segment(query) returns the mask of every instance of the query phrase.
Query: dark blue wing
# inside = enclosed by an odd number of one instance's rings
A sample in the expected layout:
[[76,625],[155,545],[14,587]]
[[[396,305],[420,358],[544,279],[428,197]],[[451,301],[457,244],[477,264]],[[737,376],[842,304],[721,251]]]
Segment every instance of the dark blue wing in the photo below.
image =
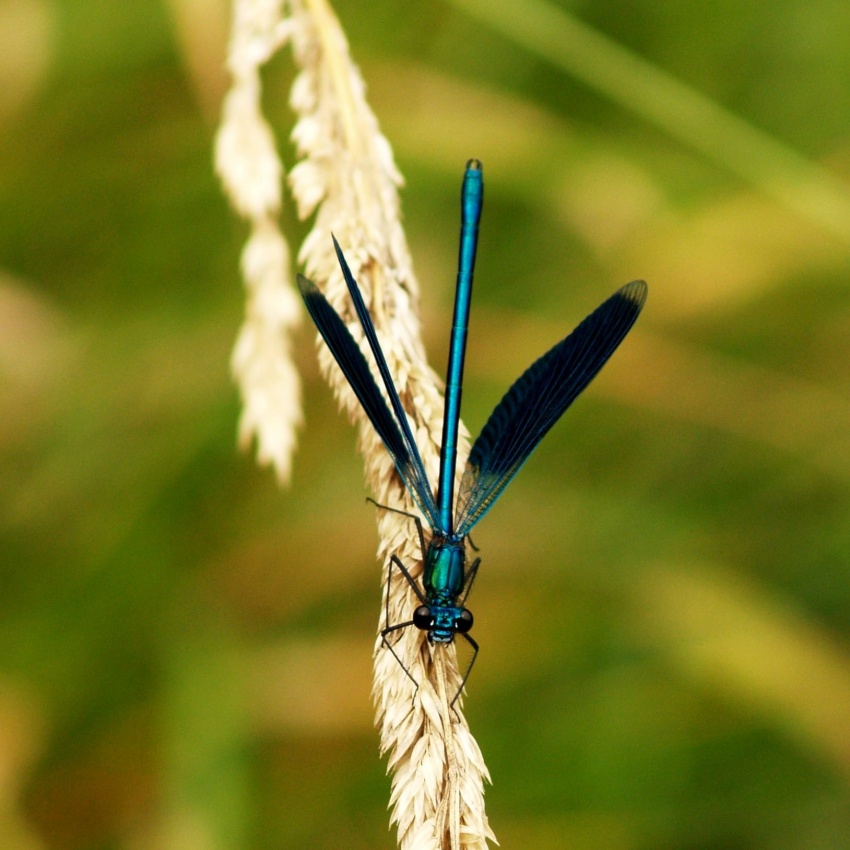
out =
[[648,289],[643,281],[633,281],[622,288],[593,312],[568,336],[535,362],[513,384],[494,411],[472,447],[461,484],[455,528],[457,534],[466,534],[485,514],[549,430],[596,375],[630,330],[645,302]]
[[359,320],[381,376],[398,426],[407,449],[415,476],[415,492],[408,483],[408,489],[413,496],[418,496],[418,503],[425,508],[424,512],[435,529],[442,529],[438,519],[439,515],[425,468],[408,422],[407,417],[392,378],[368,311],[358,287],[336,238],[332,235],[333,243],[342,272]]
[[[403,426],[393,417],[374,379],[363,354],[343,321],[314,284],[302,275],[298,275],[298,285],[308,311],[336,361],[388,451],[399,474],[418,507],[431,524],[436,527],[437,511],[422,462],[411,436],[407,440],[403,435],[405,430],[410,433],[406,419],[402,420]],[[366,321],[374,337],[374,330],[367,312]],[[379,366],[387,367],[381,352]],[[391,395],[398,396],[393,385]]]

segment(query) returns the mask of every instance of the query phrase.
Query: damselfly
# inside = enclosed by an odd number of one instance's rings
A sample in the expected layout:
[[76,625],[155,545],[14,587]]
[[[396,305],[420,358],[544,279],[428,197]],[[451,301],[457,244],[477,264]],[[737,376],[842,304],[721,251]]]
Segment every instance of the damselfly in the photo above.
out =
[[389,570],[396,566],[416,593],[419,604],[408,621],[385,625],[380,637],[415,683],[387,636],[411,626],[426,632],[431,644],[449,644],[458,634],[471,645],[474,654],[461,684],[461,691],[479,651],[478,643],[469,635],[474,620],[465,603],[480,564],[480,557],[467,564],[466,540],[472,528],[483,518],[547,432],[604,365],[632,327],[645,301],[648,287],[640,280],[625,285],[582,321],[574,331],[532,364],[510,387],[473,443],[454,505],[454,488],[463,370],[479,223],[483,200],[482,164],[474,159],[467,163],[461,194],[462,221],[456,294],[447,370],[438,486],[434,493],[368,311],[340,247],[334,237],[334,247],[358,317],[386,391],[389,407],[378,387],[365,358],[342,319],[312,282],[299,274],[298,283],[308,311],[390,455],[410,495],[431,529],[427,544],[420,519],[410,514],[417,526],[424,564],[421,589],[399,557],[391,555]]

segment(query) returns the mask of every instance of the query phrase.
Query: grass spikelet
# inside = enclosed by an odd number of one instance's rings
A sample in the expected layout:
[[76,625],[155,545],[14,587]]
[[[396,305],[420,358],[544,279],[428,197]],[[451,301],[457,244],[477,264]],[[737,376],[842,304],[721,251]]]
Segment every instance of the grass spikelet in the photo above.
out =
[[[279,203],[276,191],[253,183],[277,180],[283,169],[271,162],[275,146],[259,109],[259,67],[285,41],[290,42],[299,71],[289,98],[298,120],[291,134],[300,158],[287,179],[301,217],[315,213],[315,224],[299,251],[298,260],[349,326],[356,340],[362,339],[329,236],[335,233],[363,293],[429,475],[437,478],[443,407],[438,378],[426,363],[417,314],[418,289],[401,223],[397,187],[402,183],[389,145],[367,103],[364,82],[351,59],[346,39],[330,6],[323,0],[235,0],[233,51],[240,45],[251,60],[230,63],[235,82],[225,106],[218,146],[220,171],[236,208],[252,222],[252,242],[261,231],[271,242],[280,234],[270,224]],[[373,696],[381,742],[392,775],[391,820],[397,825],[399,846],[405,850],[482,850],[493,837],[484,811],[483,786],[489,775],[462,713],[461,699],[449,708],[460,681],[452,645],[431,647],[421,631],[403,629],[395,648],[419,686],[414,700],[414,685],[378,637],[375,644]],[[291,328],[290,296],[277,298],[281,275],[264,290],[248,275],[248,246],[244,266],[249,298],[245,351],[234,356],[250,426],[262,442],[274,427],[260,419],[290,403],[293,396],[263,399],[262,417],[253,391],[282,367],[272,337]],[[368,485],[379,504],[411,512],[415,511],[386,451],[327,349],[320,343],[319,356],[322,371],[343,408],[357,425]],[[417,578],[422,572],[421,554],[414,522],[396,513],[378,508],[379,556],[384,565],[395,553]],[[418,603],[413,592],[396,569],[390,587],[384,587],[379,628],[383,626],[387,604],[391,623],[407,620]],[[253,165],[245,159],[229,170],[220,165],[225,152],[236,147],[259,158]],[[248,123],[243,128],[228,127],[238,119]],[[249,184],[242,191],[233,186],[240,179]],[[460,456],[469,449],[463,432]],[[269,256],[259,249],[258,266]],[[290,414],[282,418],[290,424],[299,421]],[[255,315],[268,307],[272,315]]]
[[278,225],[283,168],[276,153],[274,136],[262,114],[260,69],[286,39],[286,28],[280,17],[280,1],[236,2],[227,63],[233,80],[223,105],[222,118],[215,145],[215,166],[233,207],[250,224],[250,235],[242,254],[242,272],[247,295],[245,315],[231,358],[231,369],[241,393],[242,407],[239,428],[240,445],[247,448],[256,437],[258,462],[272,465],[282,483],[288,483],[298,427],[302,421],[300,383],[290,356],[289,333],[299,320],[301,310],[290,281],[290,251]]

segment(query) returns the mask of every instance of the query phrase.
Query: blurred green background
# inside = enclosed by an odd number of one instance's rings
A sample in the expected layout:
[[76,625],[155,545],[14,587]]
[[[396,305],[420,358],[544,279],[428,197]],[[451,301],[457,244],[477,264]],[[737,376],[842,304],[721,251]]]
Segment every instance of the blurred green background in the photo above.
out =
[[[850,847],[850,215],[850,6],[843,0],[695,3],[598,0],[561,7],[647,62],[635,75],[592,53],[583,82],[513,35],[537,8],[514,3],[514,21],[498,30],[451,3],[351,0],[337,9],[407,183],[403,203],[432,363],[443,370],[456,255],[459,180],[466,157],[483,159],[487,185],[468,361],[464,419],[474,434],[515,375],[619,285],[638,276],[650,281],[650,299],[638,326],[600,377],[546,441],[475,535],[485,561],[471,601],[482,651],[468,690],[467,713],[493,776],[487,812],[503,847],[590,850],[837,850]],[[305,382],[306,423],[290,490],[235,449],[238,400],[227,366],[243,307],[238,262],[246,227],[230,212],[213,175],[211,145],[223,90],[229,4],[218,0],[0,0],[0,817],[2,850],[208,850],[394,846],[386,811],[389,788],[371,719],[370,659],[380,602],[375,528],[351,429],[318,377],[311,329],[303,325],[294,346]],[[268,68],[266,101],[287,167],[293,165],[287,92],[294,70],[286,50]],[[719,107],[706,128],[648,72],[666,72]],[[594,75],[640,91],[613,101],[590,83]],[[307,233],[288,206],[282,217],[293,246]]]

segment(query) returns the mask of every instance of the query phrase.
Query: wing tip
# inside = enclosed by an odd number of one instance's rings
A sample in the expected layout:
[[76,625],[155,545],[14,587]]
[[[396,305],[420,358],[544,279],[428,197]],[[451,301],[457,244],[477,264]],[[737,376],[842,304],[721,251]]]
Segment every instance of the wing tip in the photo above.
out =
[[302,274],[298,273],[296,276],[297,285],[303,297],[305,297],[319,291],[318,289],[312,280],[311,280]]
[[623,286],[620,291],[623,295],[633,301],[642,305],[645,301],[648,294],[648,286],[645,280],[641,279],[636,279]]
[[619,289],[616,296],[625,300],[639,313],[646,301],[648,294],[648,287],[646,282],[641,279],[637,279],[630,282]]

